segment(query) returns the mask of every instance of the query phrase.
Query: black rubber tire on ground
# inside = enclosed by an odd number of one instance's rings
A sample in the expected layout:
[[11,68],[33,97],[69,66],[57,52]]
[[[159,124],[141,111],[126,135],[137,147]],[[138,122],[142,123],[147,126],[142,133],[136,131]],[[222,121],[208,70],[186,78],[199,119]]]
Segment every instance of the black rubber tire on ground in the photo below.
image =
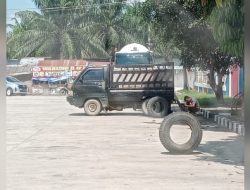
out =
[[13,90],[11,88],[7,88],[6,90],[6,94],[7,96],[11,96],[13,94]]
[[149,100],[150,99],[147,99],[143,101],[142,106],[142,110],[145,115],[148,115],[147,104]]
[[147,104],[147,111],[149,116],[156,117],[160,117],[158,118],[166,116],[168,114],[169,102],[165,99],[161,97],[158,96],[150,98]]
[[100,113],[102,109],[102,105],[101,104],[98,100],[94,99],[90,99],[86,101],[84,105],[84,109],[86,114],[90,116],[95,116],[100,114],[98,113]]
[[[181,154],[186,154],[190,153],[199,146],[200,143],[202,138],[202,130],[200,126],[200,124],[197,118],[195,118],[192,114],[185,112],[177,112],[170,114],[166,117],[164,119],[160,127],[159,134],[160,140],[162,144],[170,153]],[[176,143],[171,139],[170,132],[172,125],[178,123],[184,123],[190,127],[191,131],[191,136],[189,140],[183,144],[178,144]]]

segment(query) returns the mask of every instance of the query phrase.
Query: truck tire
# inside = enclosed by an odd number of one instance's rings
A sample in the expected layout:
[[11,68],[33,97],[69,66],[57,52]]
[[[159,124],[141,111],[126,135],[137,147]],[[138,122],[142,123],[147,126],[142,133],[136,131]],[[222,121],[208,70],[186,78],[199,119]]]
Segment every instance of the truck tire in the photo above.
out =
[[6,94],[7,96],[11,96],[13,94],[13,90],[11,88],[7,88],[6,90]]
[[98,115],[101,111],[102,107],[100,102],[98,100],[94,99],[90,99],[86,101],[84,105],[84,109],[86,114],[90,116],[94,116]]
[[169,102],[165,100],[167,99],[165,99],[161,97],[155,96],[157,97],[154,97],[148,100],[147,107],[147,111],[149,116],[156,117],[164,117],[168,112],[169,104],[168,106]]
[[149,115],[148,114],[147,106],[149,99],[147,99],[143,101],[142,106],[142,110],[145,115]]
[[[202,132],[199,121],[192,114],[185,112],[176,112],[171,114],[170,114],[166,117],[164,119],[160,127],[159,134],[160,140],[163,146],[171,153],[182,154],[186,154],[190,153],[199,146],[200,143],[202,138]],[[191,135],[187,142],[186,142],[182,144],[178,144],[176,143],[171,139],[170,132],[172,126],[178,123],[184,123],[190,127],[191,131]]]

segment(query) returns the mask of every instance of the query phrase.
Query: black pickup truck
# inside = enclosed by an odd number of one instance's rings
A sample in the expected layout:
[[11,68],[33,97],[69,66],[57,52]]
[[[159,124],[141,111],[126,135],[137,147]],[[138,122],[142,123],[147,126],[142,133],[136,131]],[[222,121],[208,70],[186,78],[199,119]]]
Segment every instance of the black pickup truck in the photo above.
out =
[[125,65],[109,65],[102,67],[87,67],[80,73],[70,88],[72,94],[67,96],[67,100],[70,104],[80,108],[83,107],[87,115],[97,115],[102,111],[106,111],[117,110],[121,111],[125,108],[142,108],[145,114],[155,117],[162,117],[168,114],[171,110],[171,103],[174,99],[174,63],[169,63],[165,64],[145,64],[131,65],[132,64]]

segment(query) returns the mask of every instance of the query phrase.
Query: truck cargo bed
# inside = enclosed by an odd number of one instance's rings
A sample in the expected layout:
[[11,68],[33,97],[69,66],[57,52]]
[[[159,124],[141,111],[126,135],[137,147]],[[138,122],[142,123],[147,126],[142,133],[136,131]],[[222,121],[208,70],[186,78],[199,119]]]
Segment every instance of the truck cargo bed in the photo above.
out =
[[161,64],[133,65],[111,65],[110,68],[110,89],[115,90],[113,89],[122,90],[161,90],[170,89],[170,88],[174,89],[174,64],[170,62],[171,63],[165,64]]

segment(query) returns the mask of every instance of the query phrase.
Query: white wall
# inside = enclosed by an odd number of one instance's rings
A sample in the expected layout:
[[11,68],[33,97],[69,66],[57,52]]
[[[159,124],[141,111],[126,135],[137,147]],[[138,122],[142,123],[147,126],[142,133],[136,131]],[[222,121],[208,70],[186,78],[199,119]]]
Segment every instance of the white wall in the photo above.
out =
[[[183,79],[184,81],[183,76],[183,70],[175,70],[175,74],[174,76],[175,82],[175,86],[176,90],[183,89],[184,82]],[[195,72],[193,71],[188,71],[187,74],[188,80],[188,84],[190,88],[192,88],[195,86],[193,85],[195,78]]]

